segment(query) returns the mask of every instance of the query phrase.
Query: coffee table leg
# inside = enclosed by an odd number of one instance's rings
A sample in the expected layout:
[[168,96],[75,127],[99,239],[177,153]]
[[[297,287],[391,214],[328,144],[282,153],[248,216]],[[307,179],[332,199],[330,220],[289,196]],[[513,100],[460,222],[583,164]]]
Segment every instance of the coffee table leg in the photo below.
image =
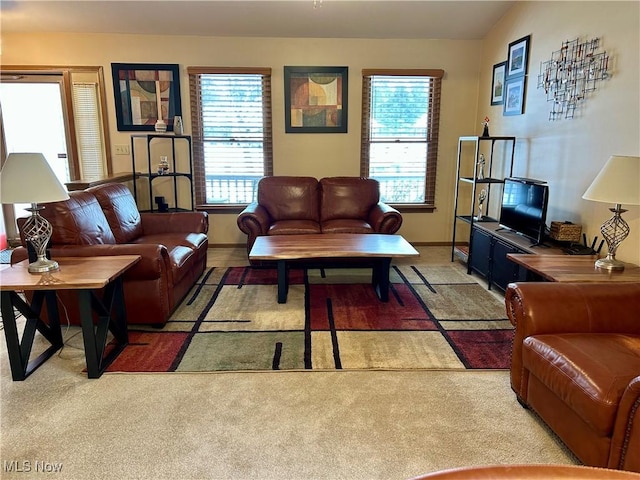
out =
[[389,273],[391,261],[391,257],[386,257],[384,258],[378,258],[374,259],[374,264],[372,274],[372,283],[377,295],[382,302],[388,302],[389,298]]
[[286,303],[288,290],[288,275],[287,268],[285,260],[278,260],[277,263],[278,298],[278,303]]

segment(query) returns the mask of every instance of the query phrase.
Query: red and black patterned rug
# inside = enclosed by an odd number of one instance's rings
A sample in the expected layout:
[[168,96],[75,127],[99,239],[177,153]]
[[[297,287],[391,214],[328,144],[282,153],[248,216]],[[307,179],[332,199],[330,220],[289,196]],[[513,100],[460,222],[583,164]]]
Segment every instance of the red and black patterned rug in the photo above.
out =
[[287,304],[277,304],[277,282],[275,269],[241,267],[209,269],[175,312],[165,327],[159,330],[135,325],[135,319],[130,319],[130,343],[110,367],[109,372],[196,372],[219,371],[374,369],[508,369],[513,330],[506,317],[504,303],[454,265],[392,266],[389,303],[381,303],[371,287],[371,269],[291,269]]

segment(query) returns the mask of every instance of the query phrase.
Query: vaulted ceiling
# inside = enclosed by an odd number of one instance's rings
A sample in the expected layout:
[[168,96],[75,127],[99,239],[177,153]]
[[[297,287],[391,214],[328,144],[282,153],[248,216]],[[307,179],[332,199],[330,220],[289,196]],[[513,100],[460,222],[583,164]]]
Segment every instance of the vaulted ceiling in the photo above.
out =
[[336,0],[252,0],[219,1],[215,0],[133,1],[96,0],[68,1],[2,0],[0,4],[1,28],[3,32],[79,32],[178,35],[319,38],[447,39],[481,39],[516,1],[504,1]]

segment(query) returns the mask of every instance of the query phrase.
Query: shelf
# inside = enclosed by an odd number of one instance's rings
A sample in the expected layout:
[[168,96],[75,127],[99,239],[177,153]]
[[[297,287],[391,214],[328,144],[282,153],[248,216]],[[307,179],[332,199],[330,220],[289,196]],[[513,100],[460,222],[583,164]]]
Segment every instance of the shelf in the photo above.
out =
[[[491,178],[485,178],[481,179],[475,179],[475,183],[482,184],[502,184],[504,183],[504,179]],[[459,181],[471,183],[474,183],[474,178],[472,177],[461,177],[460,176]]]
[[466,263],[468,262],[468,258],[469,250],[468,246],[454,246],[453,251],[455,256],[461,260],[462,262]]
[[135,177],[141,177],[154,179],[155,178],[159,178],[186,177],[191,178],[193,174],[189,173],[175,172],[162,174],[152,173],[137,173]]
[[499,221],[491,217],[486,217],[488,216],[483,217],[482,220],[478,220],[474,217],[467,215],[458,215],[456,218],[462,221],[470,224],[471,223],[477,224],[478,223],[496,223]]

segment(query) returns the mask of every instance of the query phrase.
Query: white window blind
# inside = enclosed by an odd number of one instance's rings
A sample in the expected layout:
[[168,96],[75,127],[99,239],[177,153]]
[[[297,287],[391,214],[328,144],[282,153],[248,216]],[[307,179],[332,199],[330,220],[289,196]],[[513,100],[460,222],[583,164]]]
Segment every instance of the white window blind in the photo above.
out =
[[252,73],[226,71],[218,73],[201,73],[189,76],[192,93],[192,123],[194,127],[194,161],[202,165],[194,170],[194,174],[205,178],[196,178],[196,198],[198,203],[211,204],[242,204],[253,202],[257,180],[272,173],[270,76],[263,73]]
[[97,83],[74,82],[72,86],[74,116],[76,131],[79,162],[81,170],[81,178],[86,179],[97,178],[106,175],[105,159],[103,154],[104,146],[98,101],[98,87]]
[[440,85],[441,71],[417,72],[405,74],[401,71],[375,73],[371,71],[363,71],[363,124],[361,174],[380,181],[381,199],[388,203],[420,204],[434,206],[440,95]]

